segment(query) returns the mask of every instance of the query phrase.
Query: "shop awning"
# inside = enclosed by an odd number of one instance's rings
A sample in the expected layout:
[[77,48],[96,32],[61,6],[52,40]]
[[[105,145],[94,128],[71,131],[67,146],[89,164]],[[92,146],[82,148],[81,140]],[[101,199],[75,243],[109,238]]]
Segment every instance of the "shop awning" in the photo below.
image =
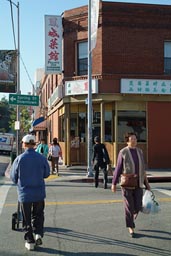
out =
[[47,120],[44,120],[44,121],[33,127],[33,131],[42,131],[47,129]]
[[36,119],[35,119],[32,124],[32,126],[35,126],[43,122],[44,121],[44,117],[40,117]]

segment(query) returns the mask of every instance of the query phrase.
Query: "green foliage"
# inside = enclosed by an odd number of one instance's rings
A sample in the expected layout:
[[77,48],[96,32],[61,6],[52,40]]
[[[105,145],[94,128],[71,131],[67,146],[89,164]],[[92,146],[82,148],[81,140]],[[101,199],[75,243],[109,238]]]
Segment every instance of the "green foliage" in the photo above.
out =
[[10,114],[9,106],[8,102],[4,96],[0,101],[0,132],[10,132],[10,128],[8,122],[9,122]]
[[[14,104],[14,106],[10,105],[9,104],[5,97],[0,100],[0,132],[15,132],[15,122],[17,119],[17,108]],[[20,132],[23,133],[28,133],[31,126],[31,117],[29,111],[29,107],[25,106],[19,106],[20,120]]]

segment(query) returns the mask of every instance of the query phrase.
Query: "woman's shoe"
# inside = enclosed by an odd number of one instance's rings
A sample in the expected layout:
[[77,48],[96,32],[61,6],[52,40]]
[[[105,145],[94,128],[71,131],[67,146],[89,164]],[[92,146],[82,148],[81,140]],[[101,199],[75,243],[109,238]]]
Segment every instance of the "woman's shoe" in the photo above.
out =
[[133,239],[135,236],[134,229],[133,228],[129,228],[129,234]]
[[129,233],[129,235],[133,238],[135,238],[135,233],[133,232],[134,233]]

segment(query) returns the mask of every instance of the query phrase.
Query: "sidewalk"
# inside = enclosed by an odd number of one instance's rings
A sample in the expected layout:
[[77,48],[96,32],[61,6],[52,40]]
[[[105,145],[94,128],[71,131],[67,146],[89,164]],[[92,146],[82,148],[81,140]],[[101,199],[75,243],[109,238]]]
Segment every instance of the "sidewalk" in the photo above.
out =
[[[72,166],[68,167],[64,166],[59,166],[59,176],[53,175],[49,175],[51,176],[47,179],[50,180],[57,180],[61,181],[61,180],[65,181],[67,180],[81,182],[94,182],[94,177],[88,177],[87,174],[87,166]],[[153,183],[154,182],[171,182],[171,169],[150,169],[147,171],[147,175],[149,182]],[[5,176],[9,179],[9,175],[11,164],[9,164],[5,172]],[[99,182],[103,182],[103,176],[102,172],[100,172],[99,177]],[[111,183],[112,181],[112,176],[108,176],[108,182]]]
[[[68,179],[66,180],[81,182],[94,182],[94,177],[87,177],[87,166],[73,166],[67,167],[63,166],[59,166],[59,177],[55,177],[55,175],[50,175],[55,178],[54,179],[64,180]],[[151,169],[147,171],[147,174],[149,182],[153,183],[154,182],[171,182],[171,169]],[[99,177],[99,182],[103,182],[103,174],[104,173],[100,172]],[[111,183],[112,181],[112,176],[108,176],[108,182]]]

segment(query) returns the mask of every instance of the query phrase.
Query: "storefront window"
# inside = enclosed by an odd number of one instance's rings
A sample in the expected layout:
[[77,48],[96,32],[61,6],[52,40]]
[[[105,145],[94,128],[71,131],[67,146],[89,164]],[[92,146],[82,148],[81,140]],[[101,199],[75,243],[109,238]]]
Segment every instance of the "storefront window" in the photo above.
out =
[[64,121],[64,115],[63,115],[59,117],[59,127],[58,125],[59,129],[59,133],[58,131],[59,137],[59,141],[63,141],[64,143],[64,132],[65,128]]
[[141,142],[146,142],[146,112],[144,111],[118,111],[118,142],[123,142],[125,133],[130,132],[135,132],[137,135],[138,141]]
[[72,113],[70,119],[70,136],[73,137],[78,136],[77,131],[78,124],[77,119],[77,114],[76,113]]
[[85,128],[86,124],[86,113],[82,112],[80,113],[79,114],[79,134],[80,140],[81,142],[85,142],[86,140],[86,132]]
[[100,119],[101,115],[100,117],[100,112],[94,111],[93,114],[93,124],[99,124],[100,126]]
[[111,142],[112,140],[112,112],[110,111],[105,111],[105,141],[107,142]]
[[100,113],[99,111],[93,111],[93,118],[92,123],[93,121],[92,126],[92,139],[94,143],[94,138],[95,136],[99,136],[100,138],[101,134],[100,125],[101,124],[100,120],[101,122],[100,116],[101,118]]

